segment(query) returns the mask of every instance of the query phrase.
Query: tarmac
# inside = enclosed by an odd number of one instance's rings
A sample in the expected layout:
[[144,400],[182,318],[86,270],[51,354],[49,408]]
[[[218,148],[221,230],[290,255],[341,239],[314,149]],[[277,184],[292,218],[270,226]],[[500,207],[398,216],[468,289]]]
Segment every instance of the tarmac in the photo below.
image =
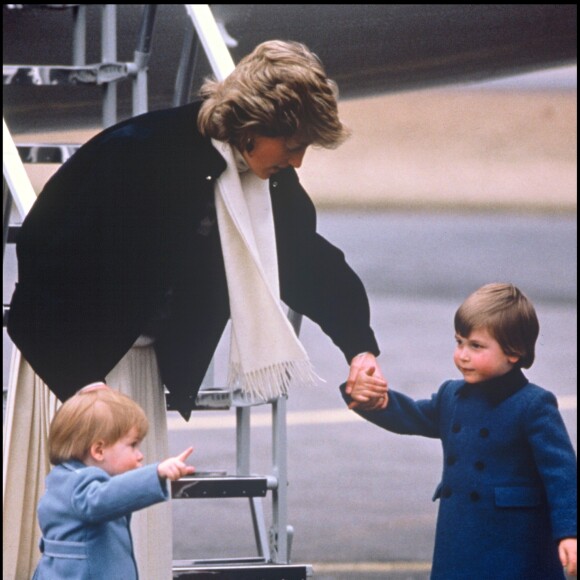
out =
[[[353,132],[352,138],[335,151],[310,150],[300,171],[300,179],[319,209],[319,223],[326,236],[347,252],[368,287],[373,317],[391,383],[415,396],[425,396],[452,372],[447,328],[463,286],[437,287],[438,281],[465,278],[470,285],[479,269],[491,277],[518,267],[527,284],[544,297],[538,306],[544,334],[535,371],[539,384],[555,384],[566,423],[576,446],[576,259],[577,122],[576,91],[488,92],[441,89],[341,102],[341,115]],[[437,506],[429,501],[440,472],[440,444],[423,438],[402,438],[383,433],[345,410],[335,388],[344,378],[346,364],[337,350],[310,321],[303,322],[302,340],[327,384],[289,399],[289,517],[296,530],[293,552],[296,561],[313,563],[316,580],[428,580]],[[253,548],[247,506],[186,506],[175,505],[175,557],[190,558],[192,545],[201,558],[223,553],[223,547]],[[232,418],[213,413],[187,424],[170,414],[170,445],[177,450],[186,442],[196,446],[192,462],[202,472],[235,465]],[[82,143],[97,132],[95,128],[17,134],[16,142]],[[255,410],[253,443],[258,459],[252,468],[259,472],[271,456],[267,409]],[[55,166],[30,167],[31,182],[38,193]],[[466,251],[474,263],[457,270],[455,241],[463,243],[472,243]],[[10,271],[4,282],[4,303],[10,297],[15,265],[13,254],[6,257]],[[208,528],[222,516],[233,530],[232,540]],[[10,344],[4,340],[4,377],[8,376],[6,352]],[[506,256],[507,243],[518,252]]]
[[[577,91],[568,89],[536,90],[483,90],[458,86],[342,101],[339,106],[342,121],[352,130],[352,137],[335,150],[309,149],[299,173],[303,184],[319,208],[368,209],[412,209],[479,211],[575,212],[577,207]],[[97,127],[59,131],[38,131],[15,135],[14,140],[20,143],[35,142],[82,143],[98,132]],[[47,165],[28,167],[36,192],[56,168]]]
[[341,116],[353,132],[351,139],[334,151],[313,150],[306,158],[300,178],[319,206],[335,206],[380,208],[496,210],[574,211],[576,207],[577,177],[577,112],[576,91],[519,91],[473,90],[458,87],[435,89],[349,101],[341,103]]

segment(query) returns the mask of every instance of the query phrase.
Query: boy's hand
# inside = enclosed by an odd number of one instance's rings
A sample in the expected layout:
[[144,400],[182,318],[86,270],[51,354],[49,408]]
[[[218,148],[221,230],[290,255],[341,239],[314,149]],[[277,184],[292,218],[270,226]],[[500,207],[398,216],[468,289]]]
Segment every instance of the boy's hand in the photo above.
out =
[[567,573],[572,576],[577,576],[577,538],[566,538],[561,540],[558,547],[559,555],[562,565]]
[[195,467],[186,465],[185,461],[192,452],[194,447],[190,447],[177,456],[167,459],[159,464],[157,469],[159,477],[174,481],[180,479],[180,478],[195,472]]
[[348,382],[346,392],[351,395],[352,400],[348,407],[349,409],[372,410],[380,410],[386,408],[388,403],[387,384],[374,365],[366,367],[359,368],[349,392]]

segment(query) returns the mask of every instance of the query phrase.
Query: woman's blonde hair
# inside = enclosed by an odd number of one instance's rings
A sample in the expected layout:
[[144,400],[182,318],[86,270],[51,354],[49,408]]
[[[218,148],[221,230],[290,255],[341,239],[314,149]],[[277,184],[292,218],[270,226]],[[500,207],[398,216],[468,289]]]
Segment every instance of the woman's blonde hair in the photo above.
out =
[[458,309],[455,315],[455,330],[460,336],[468,337],[474,329],[484,328],[500,345],[504,353],[510,356],[519,356],[518,367],[528,368],[533,364],[535,356],[535,344],[539,334],[539,323],[534,307],[527,297],[515,285],[502,283],[492,283],[483,286],[469,296]]
[[111,445],[129,433],[132,428],[136,428],[138,439],[144,439],[148,429],[148,421],[142,408],[134,401],[124,394],[106,387],[78,392],[65,402],[57,411],[50,427],[49,436],[49,461],[54,465],[73,459],[84,461],[90,450],[91,445],[97,441],[103,441],[105,445]]
[[341,122],[338,116],[337,102],[338,90],[335,82],[327,78],[324,68],[317,56],[301,43],[275,40],[262,43],[240,61],[233,72],[222,82],[207,78],[199,92],[204,100],[198,118],[198,128],[204,136],[227,142],[242,149],[252,133],[269,137],[296,137],[306,143],[334,149],[349,136],[350,132]]

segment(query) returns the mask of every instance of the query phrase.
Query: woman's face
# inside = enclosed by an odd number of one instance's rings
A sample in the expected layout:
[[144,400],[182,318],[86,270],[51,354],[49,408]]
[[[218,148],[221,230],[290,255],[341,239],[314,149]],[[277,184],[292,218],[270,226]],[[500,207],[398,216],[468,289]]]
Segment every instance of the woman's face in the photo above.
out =
[[250,169],[261,179],[267,179],[282,169],[289,167],[300,168],[307,148],[310,143],[304,143],[293,137],[288,138],[284,137],[268,137],[259,135],[255,135],[251,139],[252,148],[241,151],[243,156]]

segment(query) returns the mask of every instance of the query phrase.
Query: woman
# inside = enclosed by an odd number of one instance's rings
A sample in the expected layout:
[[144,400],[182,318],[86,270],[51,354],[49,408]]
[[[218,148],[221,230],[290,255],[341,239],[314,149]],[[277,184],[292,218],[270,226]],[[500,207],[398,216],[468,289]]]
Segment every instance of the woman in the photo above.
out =
[[[369,320],[369,305],[364,287],[338,250],[317,233],[314,206],[300,184],[296,172],[309,146],[337,147],[349,134],[338,118],[336,84],[327,78],[320,60],[299,42],[268,41],[255,48],[223,82],[207,81],[201,89],[202,100],[178,108],[147,113],[107,129],[85,144],[48,182],[21,228],[17,243],[19,282],[12,300],[8,332],[30,365],[62,401],[89,383],[104,381],[125,392],[147,410],[153,432],[148,440],[163,442],[158,448],[144,452],[149,462],[166,455],[165,416],[163,385],[170,391],[174,406],[188,419],[200,385],[228,319],[232,319],[231,385],[254,401],[286,393],[293,379],[308,383],[314,376],[307,356],[281,310],[280,301],[316,322],[343,352],[350,367],[349,385],[359,371],[374,367],[377,378],[383,378],[375,358],[380,353]],[[385,400],[358,401],[366,409],[383,408]]]

